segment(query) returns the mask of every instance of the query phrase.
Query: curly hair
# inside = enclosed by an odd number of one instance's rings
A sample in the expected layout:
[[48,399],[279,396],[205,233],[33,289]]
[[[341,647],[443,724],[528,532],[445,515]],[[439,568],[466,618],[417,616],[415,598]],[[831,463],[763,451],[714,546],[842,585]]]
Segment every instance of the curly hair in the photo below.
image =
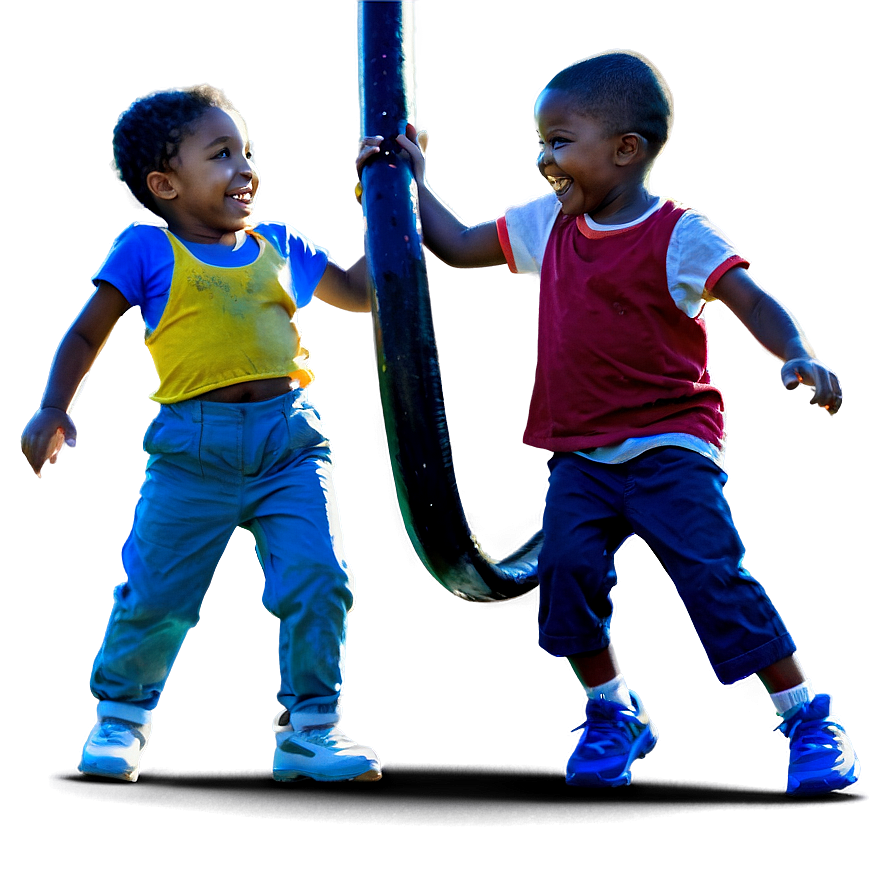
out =
[[135,100],[126,111],[120,115],[113,132],[114,165],[119,177],[127,186],[138,201],[156,214],[159,210],[146,182],[147,176],[151,171],[164,171],[170,169],[170,162],[177,154],[181,141],[192,132],[192,127],[201,116],[214,107],[236,113],[234,107],[220,90],[208,85],[200,85],[190,88],[157,92]]
[[592,117],[601,119],[614,134],[636,132],[647,140],[651,157],[658,155],[667,141],[673,118],[673,102],[671,93],[663,77],[651,62],[639,54],[628,51],[612,51],[582,60],[566,68],[552,78],[545,89],[563,90],[571,96],[579,111]]

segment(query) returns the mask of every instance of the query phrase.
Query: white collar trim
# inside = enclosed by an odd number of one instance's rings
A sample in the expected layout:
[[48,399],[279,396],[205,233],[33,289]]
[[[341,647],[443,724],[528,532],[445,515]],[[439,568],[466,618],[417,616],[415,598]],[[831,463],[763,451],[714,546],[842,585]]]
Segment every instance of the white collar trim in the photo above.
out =
[[657,211],[663,202],[662,198],[658,197],[654,203],[648,210],[635,220],[628,222],[617,224],[600,224],[592,220],[588,214],[581,215],[589,229],[598,232],[606,232],[627,229],[637,225],[641,223]]

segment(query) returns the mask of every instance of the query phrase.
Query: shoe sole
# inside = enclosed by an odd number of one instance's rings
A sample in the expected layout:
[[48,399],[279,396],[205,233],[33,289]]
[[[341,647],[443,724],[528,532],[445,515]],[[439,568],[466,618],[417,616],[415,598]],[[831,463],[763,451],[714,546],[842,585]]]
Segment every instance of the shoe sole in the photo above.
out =
[[606,778],[595,772],[580,772],[566,773],[566,784],[570,786],[578,786],[596,788],[613,788],[630,785],[632,776],[630,766],[638,759],[643,758],[656,746],[657,738],[648,727],[643,734],[647,736],[647,743],[639,743],[641,737],[633,743],[633,750],[640,750],[637,754],[629,758],[625,770],[621,775],[611,778]]
[[287,783],[305,780],[311,780],[324,783],[372,782],[381,780],[382,774],[379,770],[371,769],[359,775],[350,777],[340,776],[315,775],[304,773],[288,771],[280,771],[274,770],[273,775],[274,780],[281,783]]
[[133,783],[137,781],[139,774],[139,769],[124,768],[119,770],[114,770],[82,761],[78,767],[78,771],[88,777],[97,777],[114,780],[119,780]]
[[837,774],[818,779],[806,779],[802,780],[788,777],[787,792],[791,796],[815,795],[844,789],[853,784],[858,780],[860,768],[857,762],[846,775]]

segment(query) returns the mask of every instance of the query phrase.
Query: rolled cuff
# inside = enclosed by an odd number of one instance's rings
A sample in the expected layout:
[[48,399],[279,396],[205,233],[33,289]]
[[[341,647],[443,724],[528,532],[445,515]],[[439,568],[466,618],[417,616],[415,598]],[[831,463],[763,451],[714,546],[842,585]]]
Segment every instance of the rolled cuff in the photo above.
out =
[[549,635],[540,630],[539,637],[539,646],[552,656],[565,658],[583,653],[597,652],[606,648],[610,645],[610,620],[606,619],[601,629],[589,635],[577,636],[565,636]]
[[721,683],[730,684],[743,679],[795,653],[796,646],[791,636],[786,633],[740,656],[713,666],[714,672]]

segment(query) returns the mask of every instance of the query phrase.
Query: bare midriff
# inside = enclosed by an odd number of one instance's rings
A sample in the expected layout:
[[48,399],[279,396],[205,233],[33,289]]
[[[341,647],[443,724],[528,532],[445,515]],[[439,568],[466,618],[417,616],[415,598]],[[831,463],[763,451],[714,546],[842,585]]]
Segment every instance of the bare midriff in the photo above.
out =
[[213,389],[196,397],[200,400],[225,403],[240,403],[265,401],[286,394],[296,387],[296,381],[288,377],[272,378],[238,383]]

